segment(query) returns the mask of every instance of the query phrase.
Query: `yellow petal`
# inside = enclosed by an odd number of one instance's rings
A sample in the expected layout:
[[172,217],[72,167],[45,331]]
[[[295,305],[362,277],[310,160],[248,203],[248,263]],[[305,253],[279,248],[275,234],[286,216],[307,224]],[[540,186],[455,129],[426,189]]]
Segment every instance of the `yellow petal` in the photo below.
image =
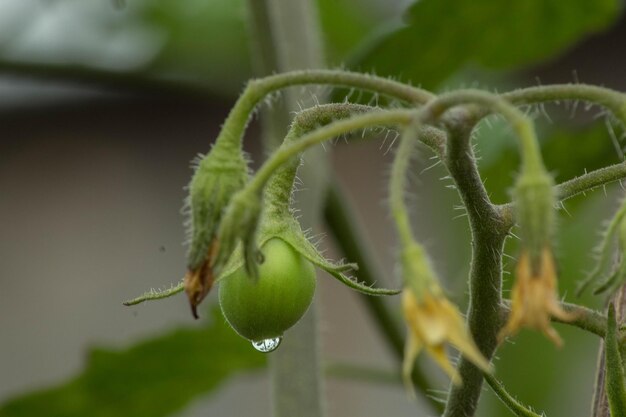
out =
[[556,331],[550,324],[551,317],[553,316],[565,321],[575,319],[574,315],[563,310],[557,300],[557,284],[555,267],[551,251],[546,247],[542,252],[541,266],[536,276],[531,271],[529,255],[526,251],[521,254],[516,271],[516,281],[512,290],[511,305],[511,311],[507,323],[499,333],[498,338],[500,342],[507,336],[517,333],[521,327],[527,327],[539,330],[551,340],[559,348],[562,344],[562,340]]
[[453,384],[457,385],[461,385],[462,381],[461,378],[456,369],[449,360],[446,354],[445,349],[443,344],[439,345],[433,346],[426,346],[427,351],[431,357],[435,360],[444,371],[450,377]]
[[435,295],[429,292],[424,293],[419,301],[410,289],[405,289],[403,296],[403,308],[409,331],[409,337],[405,354],[405,374],[406,376],[407,359],[411,359],[411,367],[415,357],[409,353],[417,354],[415,349],[408,350],[411,343],[419,343],[419,348],[425,347],[427,351],[439,365],[453,380],[455,384],[460,383],[460,378],[457,372],[448,359],[445,353],[445,343],[449,343],[456,347],[461,354],[485,372],[491,372],[491,367],[489,363],[480,352],[466,328],[464,320],[457,307],[453,304],[439,291],[435,291]]
[[408,394],[410,397],[414,398],[415,394],[413,382],[411,376],[415,361],[423,346],[419,340],[412,334],[411,329],[409,329],[405,345],[402,372],[403,381]]

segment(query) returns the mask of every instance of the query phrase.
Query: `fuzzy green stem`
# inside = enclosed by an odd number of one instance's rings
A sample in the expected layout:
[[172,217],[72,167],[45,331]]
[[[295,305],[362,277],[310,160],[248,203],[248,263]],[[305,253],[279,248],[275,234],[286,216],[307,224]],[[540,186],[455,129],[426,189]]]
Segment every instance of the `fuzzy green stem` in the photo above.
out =
[[131,306],[139,304],[143,302],[148,301],[158,300],[170,297],[183,291],[184,289],[184,284],[182,281],[177,284],[172,284],[169,288],[161,290],[162,289],[152,289],[133,299],[122,302],[126,306]]
[[299,140],[279,149],[266,161],[247,185],[242,192],[259,193],[276,170],[292,158],[309,148],[313,146],[338,136],[362,129],[378,126],[389,126],[406,125],[411,121],[412,110],[388,110],[386,111],[378,111],[350,117],[349,119],[337,121],[320,128],[301,137]]
[[[597,188],[626,178],[626,163],[619,163],[613,165],[595,170],[580,176],[564,182],[555,186],[554,191],[558,201],[563,201],[576,196],[593,190]],[[513,226],[514,220],[513,214],[514,208],[514,204],[511,202],[497,206],[504,221],[502,226],[508,230]]]
[[413,123],[404,129],[392,166],[389,187],[389,195],[392,214],[400,240],[402,248],[417,244],[412,232],[408,210],[404,199],[404,195],[406,187],[406,174],[409,167],[412,154],[416,144],[418,131],[420,126],[416,123]]
[[502,383],[500,382],[492,375],[485,373],[484,378],[492,389],[495,394],[512,413],[519,417],[545,417],[545,414],[540,415],[534,412],[530,409],[522,404],[510,394],[506,390]]
[[[379,110],[369,106],[348,103],[332,104],[318,105],[300,112],[295,116],[290,128],[282,143],[281,147],[287,147],[298,140],[305,134],[338,120],[346,119],[353,115]],[[291,193],[298,168],[300,164],[300,158],[292,158],[276,170],[265,186],[264,193],[265,209],[270,217],[279,218],[288,214],[291,201]]]
[[555,190],[557,199],[562,201],[598,187],[618,181],[626,177],[626,163],[620,163],[595,170],[557,185]]
[[539,86],[514,90],[500,95],[504,99],[515,105],[523,105],[565,100],[579,100],[599,105],[609,109],[626,127],[626,95],[622,93],[606,88],[591,85],[579,84],[561,84],[555,85]]
[[[470,268],[469,285],[470,300],[467,315],[469,330],[483,356],[489,360],[497,347],[497,333],[503,321],[500,313],[501,295],[502,255],[506,231],[501,227],[502,219],[498,210],[490,201],[480,177],[470,142],[471,132],[477,120],[465,109],[449,115],[444,121],[449,131],[447,153],[444,162],[455,182],[462,200],[467,210],[472,238],[472,259]],[[443,417],[470,417],[474,415],[482,389],[483,373],[468,360],[461,356],[458,370],[464,384],[460,386],[451,386]]]
[[605,358],[605,390],[608,400],[611,416],[626,416],[626,392],[624,370],[624,365],[620,354],[619,343],[619,333],[616,318],[614,303],[610,303],[608,309],[608,314],[607,331],[605,339],[605,348],[604,352]]
[[502,115],[512,127],[516,133],[519,140],[522,163],[522,169],[531,172],[545,172],[545,170],[533,125],[530,119],[524,115],[521,111],[503,99],[493,94],[478,90],[459,90],[442,95],[428,104],[428,107],[435,117],[438,117],[451,108],[456,106],[472,104]]
[[241,147],[243,134],[251,114],[260,101],[270,94],[290,86],[305,85],[329,85],[355,88],[382,94],[413,104],[425,103],[434,96],[429,92],[387,79],[375,76],[336,70],[304,70],[288,72],[250,81],[230,112],[215,143],[215,147]]

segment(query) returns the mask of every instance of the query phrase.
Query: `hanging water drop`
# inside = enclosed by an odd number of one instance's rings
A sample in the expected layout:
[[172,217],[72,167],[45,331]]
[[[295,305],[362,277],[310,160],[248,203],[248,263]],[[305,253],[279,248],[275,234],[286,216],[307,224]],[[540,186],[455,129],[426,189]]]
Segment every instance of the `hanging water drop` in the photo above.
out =
[[255,349],[261,352],[266,353],[272,352],[278,348],[282,340],[282,336],[274,338],[270,338],[259,341],[253,341],[252,344]]

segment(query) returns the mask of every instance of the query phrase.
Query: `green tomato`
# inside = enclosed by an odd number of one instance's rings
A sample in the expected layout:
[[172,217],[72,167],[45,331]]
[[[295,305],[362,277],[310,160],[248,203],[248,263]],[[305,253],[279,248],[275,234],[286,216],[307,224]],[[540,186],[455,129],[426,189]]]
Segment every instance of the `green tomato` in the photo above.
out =
[[312,302],[316,284],[315,270],[312,264],[304,258],[290,245],[280,238],[272,238],[263,245],[262,249],[265,260],[259,267],[259,279],[255,282],[247,273],[243,266],[230,275],[219,280],[219,300],[222,311],[227,321],[239,335],[252,341],[259,341],[279,337],[302,317]]

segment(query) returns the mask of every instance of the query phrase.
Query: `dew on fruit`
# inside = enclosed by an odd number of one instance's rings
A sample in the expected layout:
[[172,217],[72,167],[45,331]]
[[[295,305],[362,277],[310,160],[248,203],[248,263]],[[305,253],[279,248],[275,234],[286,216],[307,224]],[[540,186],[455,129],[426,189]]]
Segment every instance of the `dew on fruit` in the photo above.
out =
[[255,349],[261,352],[266,353],[272,352],[278,348],[282,340],[282,336],[274,338],[270,338],[259,341],[252,341],[252,344]]

